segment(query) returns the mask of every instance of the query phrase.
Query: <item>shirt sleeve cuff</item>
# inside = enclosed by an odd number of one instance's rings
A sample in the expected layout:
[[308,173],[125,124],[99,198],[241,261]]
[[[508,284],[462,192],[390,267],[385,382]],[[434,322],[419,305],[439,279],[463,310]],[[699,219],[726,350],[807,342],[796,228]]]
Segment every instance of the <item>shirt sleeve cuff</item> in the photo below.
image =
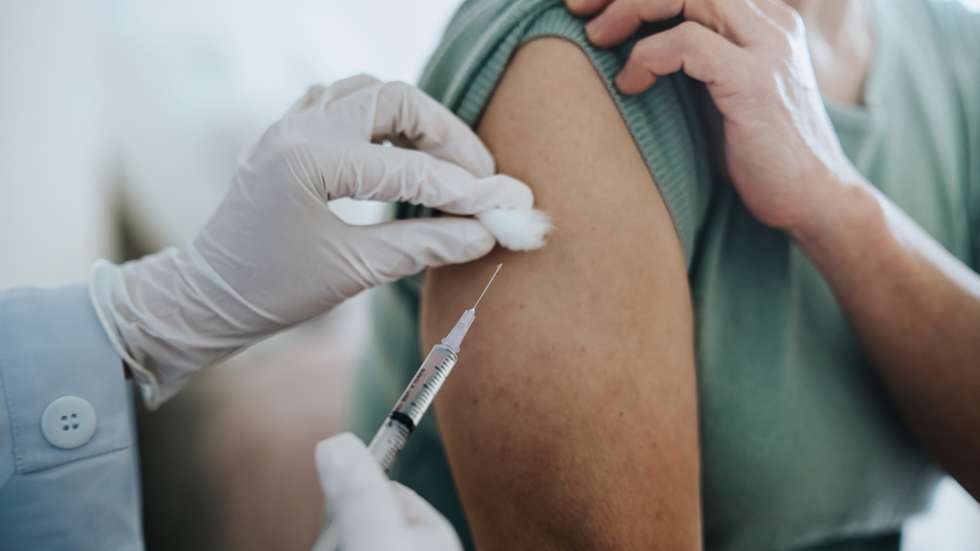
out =
[[151,410],[155,410],[165,401],[177,393],[177,388],[164,392],[159,380],[153,372],[132,356],[124,344],[114,318],[106,309],[104,305],[109,304],[111,299],[110,294],[114,281],[122,277],[118,266],[104,260],[99,260],[93,265],[89,290],[90,299],[99,321],[115,351],[123,360],[129,368],[138,387],[146,407]]

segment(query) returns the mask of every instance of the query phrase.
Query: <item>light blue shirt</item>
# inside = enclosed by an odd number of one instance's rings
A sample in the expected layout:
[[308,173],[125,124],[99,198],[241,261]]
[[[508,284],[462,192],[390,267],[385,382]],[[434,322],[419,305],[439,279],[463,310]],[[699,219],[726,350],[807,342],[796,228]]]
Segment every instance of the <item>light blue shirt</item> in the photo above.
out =
[[[109,342],[90,303],[87,286],[80,284],[53,289],[28,288],[0,291],[0,549],[98,551],[143,550],[138,462],[131,388],[124,377],[122,361]],[[81,405],[77,418],[73,417],[75,409],[58,409],[67,400],[51,405],[67,395],[70,404]],[[94,419],[86,415],[94,409]]]

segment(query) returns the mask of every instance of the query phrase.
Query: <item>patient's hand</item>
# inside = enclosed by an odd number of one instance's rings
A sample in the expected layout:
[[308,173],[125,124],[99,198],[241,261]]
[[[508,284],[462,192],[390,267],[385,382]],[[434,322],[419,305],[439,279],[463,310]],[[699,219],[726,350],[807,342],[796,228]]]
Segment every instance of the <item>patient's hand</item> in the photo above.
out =
[[430,272],[423,300],[423,336],[426,348],[446,333],[498,261],[507,264],[485,300],[457,367],[437,402],[438,417],[454,476],[479,549],[637,549],[688,550],[700,548],[699,457],[691,306],[683,253],[665,205],[619,113],[585,55],[569,42],[551,38],[532,41],[517,52],[478,129],[498,161],[499,170],[532,183],[539,207],[552,214],[557,229],[546,248],[534,253],[495,252],[479,262]]
[[811,61],[804,26],[798,13],[782,1],[713,0],[565,0],[577,15],[596,15],[586,26],[590,39],[601,48],[616,45],[635,33],[644,21],[657,21],[681,15],[687,20],[671,29],[638,40],[616,82],[623,93],[638,93],[650,87],[658,77],[681,71],[705,84],[724,119],[726,163],[733,182],[744,203],[759,221],[795,235],[808,231],[817,218],[826,218],[829,198],[840,188],[863,180],[844,153],[826,111]]

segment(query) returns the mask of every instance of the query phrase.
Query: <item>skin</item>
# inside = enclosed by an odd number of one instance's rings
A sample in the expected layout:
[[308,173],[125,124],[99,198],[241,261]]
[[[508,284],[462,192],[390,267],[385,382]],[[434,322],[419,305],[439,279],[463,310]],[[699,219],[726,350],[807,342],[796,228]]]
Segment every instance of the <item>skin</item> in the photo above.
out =
[[874,48],[874,34],[867,2],[860,0],[795,0],[787,3],[799,12],[807,28],[807,40],[813,67],[822,96],[826,99],[844,105],[861,105],[866,77],[870,69]]
[[[485,281],[499,261],[505,266],[482,304],[459,365],[437,401],[438,417],[453,474],[479,549],[600,549],[689,550],[701,548],[699,473],[692,310],[683,254],[667,210],[628,131],[587,57],[573,44],[554,38],[535,40],[518,49],[479,126],[479,135],[493,152],[500,171],[533,183],[537,205],[551,213],[557,228],[546,248],[530,255],[499,250],[475,263],[430,271],[423,296],[422,333],[426,348],[443,336],[479,291],[474,282]],[[477,423],[482,428],[478,439],[472,432]]]
[[[553,38],[529,43],[517,53],[482,119],[479,133],[494,154],[500,171],[533,183],[538,205],[552,213],[558,229],[545,250],[528,255],[498,251],[475,264],[431,270],[423,296],[422,331],[426,348],[442,337],[471,299],[473,281],[484,280],[499,260],[507,266],[481,310],[480,319],[468,337],[465,364],[449,381],[438,400],[439,422],[457,486],[479,549],[700,549],[701,543],[697,429],[691,304],[681,249],[660,196],[628,132],[585,56],[572,45]],[[841,34],[831,41],[829,63],[847,59],[852,69],[868,59],[870,48]],[[863,70],[851,70],[835,81],[841,103],[856,101],[863,83]],[[470,427],[479,420],[484,433],[474,440]],[[823,12],[823,21],[833,21],[844,15]],[[603,364],[602,378],[590,375]],[[616,241],[595,237],[616,234]]]
[[800,15],[776,0],[614,0],[580,0],[574,9],[582,15],[600,14],[589,25],[592,40],[599,46],[612,46],[636,31],[635,24],[683,13],[688,20],[685,31],[667,31],[639,41],[617,82],[622,92],[635,93],[647,88],[658,76],[680,70],[705,83],[724,119],[727,164],[740,197],[760,221],[788,233],[820,269],[912,431],[939,462],[976,499],[980,494],[980,373],[980,277],[942,247],[858,173],[843,154],[820,100]]

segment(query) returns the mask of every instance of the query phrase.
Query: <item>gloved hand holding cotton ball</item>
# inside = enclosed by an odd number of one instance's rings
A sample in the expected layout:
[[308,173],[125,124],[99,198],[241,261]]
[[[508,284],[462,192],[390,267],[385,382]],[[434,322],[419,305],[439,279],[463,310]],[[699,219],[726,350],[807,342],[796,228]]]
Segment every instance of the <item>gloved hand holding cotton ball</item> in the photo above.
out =
[[[495,173],[494,158],[472,130],[437,101],[410,85],[360,75],[325,86],[313,86],[243,154],[226,197],[203,229],[192,242],[118,267],[104,261],[93,268],[91,291],[98,316],[118,353],[124,358],[152,408],[174,394],[193,372],[227,357],[265,337],[321,314],[368,287],[389,283],[432,267],[469,262],[488,254],[498,242],[511,249],[526,250],[541,247],[548,225],[543,214],[533,211],[534,197],[529,187],[515,178]],[[330,200],[342,198],[409,203],[453,215],[391,221],[367,226],[348,225],[327,207]]]
[[480,213],[476,216],[477,220],[492,233],[500,245],[510,250],[517,251],[528,251],[542,248],[546,243],[545,238],[553,228],[550,216],[545,212],[534,208],[522,209],[510,209],[496,208]]
[[504,248],[515,251],[527,251],[541,249],[546,243],[545,238],[553,228],[550,216],[546,212],[533,208],[533,194],[525,184],[507,175],[499,174],[478,180],[472,185],[481,191],[475,195],[472,190],[462,186],[455,188],[448,187],[443,189],[443,196],[438,199],[443,205],[439,209],[449,214],[463,214],[476,212],[475,218],[494,238]]

